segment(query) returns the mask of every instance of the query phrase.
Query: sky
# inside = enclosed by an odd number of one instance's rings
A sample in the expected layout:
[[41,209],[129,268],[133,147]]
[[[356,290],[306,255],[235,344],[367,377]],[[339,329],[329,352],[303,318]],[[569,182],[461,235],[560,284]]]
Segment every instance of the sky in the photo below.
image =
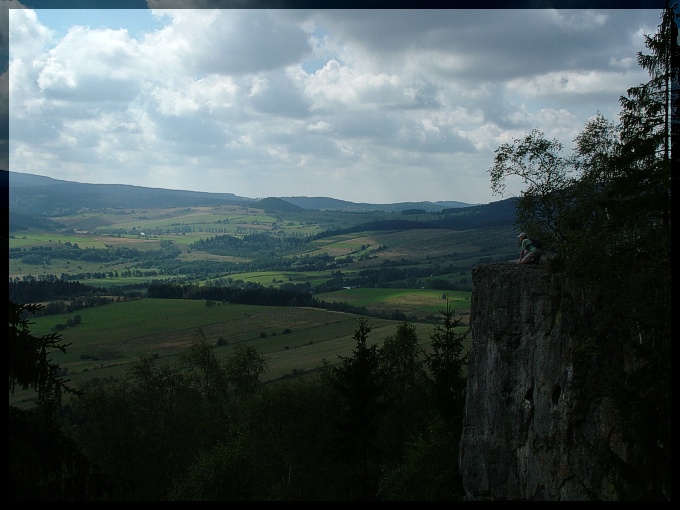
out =
[[660,22],[661,9],[216,9],[202,8],[156,9],[180,4],[153,0],[146,9],[33,9],[13,1],[19,8],[8,8],[9,62],[5,78],[9,124],[8,169],[82,183],[127,184],[146,187],[234,194],[250,198],[309,196],[378,204],[427,201],[456,201],[480,205],[520,195],[526,185],[510,178],[503,196],[492,194],[489,172],[497,147],[528,135],[534,129],[563,143],[565,155],[572,151],[574,138],[597,112],[617,123],[621,98],[628,88],[650,80],[636,60],[636,52],[648,53],[643,35],[654,35]]

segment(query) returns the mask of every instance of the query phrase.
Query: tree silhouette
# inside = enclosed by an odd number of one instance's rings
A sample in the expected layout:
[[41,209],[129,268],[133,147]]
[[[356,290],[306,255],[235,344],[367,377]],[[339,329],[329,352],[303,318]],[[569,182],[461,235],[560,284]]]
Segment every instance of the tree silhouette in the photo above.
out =
[[430,336],[431,340],[431,351],[426,356],[426,362],[433,380],[433,388],[434,402],[442,416],[451,424],[461,422],[465,403],[466,383],[466,374],[465,369],[468,354],[464,352],[464,343],[469,331],[457,333],[455,329],[461,326],[462,318],[456,318],[447,297],[445,310],[440,311],[443,318],[443,324],[435,324],[434,331]]
[[338,447],[345,459],[358,468],[348,474],[348,487],[356,497],[350,499],[373,499],[379,475],[378,469],[380,452],[376,444],[377,436],[377,421],[381,410],[380,403],[382,388],[378,348],[377,344],[367,346],[367,339],[371,329],[367,318],[363,317],[358,320],[358,326],[353,335],[357,344],[350,357],[339,356],[341,362],[339,366],[333,367],[333,386],[337,396],[337,425],[339,441]]
[[9,393],[13,394],[16,388],[33,390],[37,394],[36,407],[28,410],[9,405],[9,466],[8,489],[10,501],[63,501],[115,499],[125,492],[127,484],[105,474],[83,454],[77,444],[64,434],[57,419],[57,412],[64,392],[80,395],[79,391],[69,387],[59,375],[59,364],[53,362],[50,356],[55,349],[64,352],[69,344],[63,344],[60,335],[54,333],[42,336],[35,336],[30,332],[28,315],[41,309],[43,305],[33,304],[20,305],[9,301]]

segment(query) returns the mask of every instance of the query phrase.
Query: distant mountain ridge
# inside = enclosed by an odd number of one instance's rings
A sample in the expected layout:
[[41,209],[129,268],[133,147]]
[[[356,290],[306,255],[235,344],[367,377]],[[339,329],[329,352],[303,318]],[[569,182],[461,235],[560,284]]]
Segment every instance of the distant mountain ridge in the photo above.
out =
[[[231,193],[215,193],[165,189],[116,184],[91,184],[55,179],[43,176],[2,170],[8,174],[9,192],[9,209],[11,213],[50,216],[70,214],[83,209],[124,208],[161,208],[235,204],[279,210],[312,209],[319,210],[357,212],[366,211],[400,212],[405,210],[420,209],[426,212],[438,212],[446,209],[468,207],[474,204],[453,201],[423,202],[407,202],[388,204],[357,203],[326,197],[271,197],[261,200],[238,196]],[[289,208],[283,201],[294,206]]]
[[173,190],[114,184],[89,184],[60,180],[37,175],[9,172],[9,209],[11,213],[20,213],[47,216],[71,214],[83,209],[124,208],[155,208],[186,207],[202,205],[251,204],[254,200],[243,198],[230,193],[214,193]]
[[399,212],[411,209],[421,209],[427,212],[438,212],[444,209],[451,208],[468,207],[476,204],[471,204],[454,201],[442,201],[432,202],[428,201],[420,202],[404,202],[389,204],[356,203],[327,197],[282,197],[283,200],[298,206],[304,209],[315,209],[320,210],[358,212],[365,211],[374,211]]

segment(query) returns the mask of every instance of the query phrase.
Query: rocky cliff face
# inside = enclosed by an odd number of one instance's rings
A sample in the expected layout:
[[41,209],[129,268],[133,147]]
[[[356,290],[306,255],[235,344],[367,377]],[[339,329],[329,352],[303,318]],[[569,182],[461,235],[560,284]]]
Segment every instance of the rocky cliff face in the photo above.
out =
[[601,367],[596,359],[583,353],[583,343],[589,341],[588,323],[592,308],[591,299],[583,292],[568,292],[560,275],[552,274],[539,265],[493,264],[476,267],[473,273],[473,291],[471,305],[470,328],[473,345],[469,360],[466,405],[459,461],[468,500],[538,500],[547,501],[570,500],[611,500],[613,494],[598,458],[599,452],[612,448],[625,456],[624,445],[617,444],[610,407],[601,395]]

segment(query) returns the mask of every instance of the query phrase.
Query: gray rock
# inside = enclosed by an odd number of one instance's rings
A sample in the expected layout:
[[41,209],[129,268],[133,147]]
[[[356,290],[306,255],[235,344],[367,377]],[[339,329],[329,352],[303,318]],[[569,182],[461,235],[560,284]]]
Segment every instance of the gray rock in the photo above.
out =
[[589,342],[589,321],[594,299],[581,290],[566,291],[564,276],[549,273],[542,265],[492,264],[477,267],[473,272],[470,330],[473,345],[469,360],[466,403],[459,459],[467,501],[498,500],[579,501],[615,499],[598,457],[603,451],[612,449],[625,456],[625,444],[617,444],[612,408],[602,396],[601,362],[582,348]]

